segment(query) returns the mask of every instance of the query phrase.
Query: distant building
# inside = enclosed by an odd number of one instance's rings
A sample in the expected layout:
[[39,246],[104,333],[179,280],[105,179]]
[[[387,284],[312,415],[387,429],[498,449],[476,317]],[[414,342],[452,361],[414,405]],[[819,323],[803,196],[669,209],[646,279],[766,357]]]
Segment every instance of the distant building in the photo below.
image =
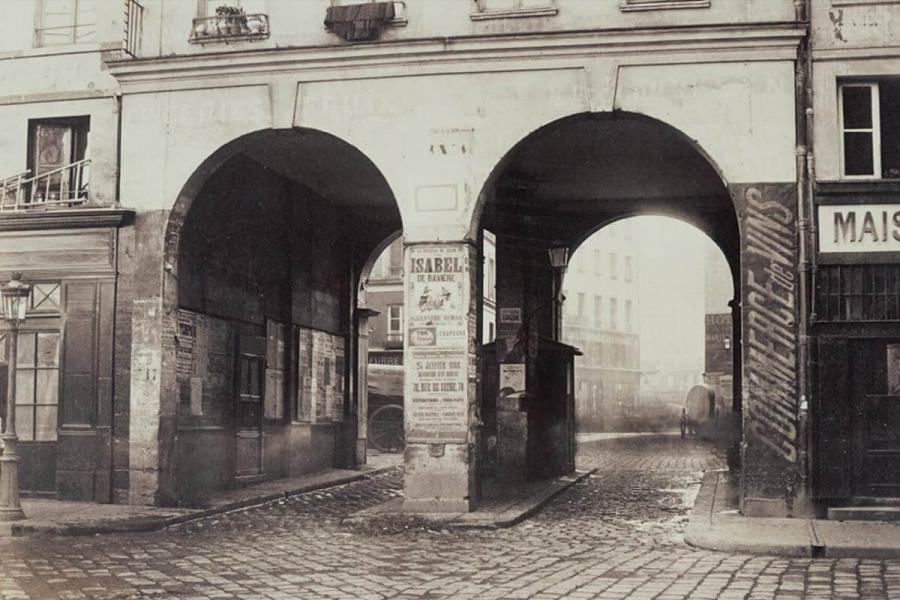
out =
[[584,355],[576,358],[576,419],[580,430],[599,431],[614,428],[626,417],[634,414],[638,398],[640,371],[637,246],[634,240],[632,222],[624,221],[610,225],[584,242],[572,256],[564,281],[563,341],[581,349]]
[[704,365],[703,335],[704,311],[704,269],[697,265],[703,265],[705,246],[711,242],[691,225],[669,219],[653,218],[640,222],[642,271],[641,275],[642,309],[641,335],[644,341],[641,357],[641,405],[644,412],[679,410],[690,387],[701,382]]

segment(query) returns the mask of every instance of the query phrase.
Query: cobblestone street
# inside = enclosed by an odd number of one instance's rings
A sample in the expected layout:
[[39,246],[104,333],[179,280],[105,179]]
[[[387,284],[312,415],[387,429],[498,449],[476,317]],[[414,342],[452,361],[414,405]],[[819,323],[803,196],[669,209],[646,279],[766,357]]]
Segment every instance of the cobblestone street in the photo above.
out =
[[827,598],[900,598],[900,561],[809,559],[791,559],[718,553],[690,548],[681,539],[703,470],[722,466],[722,459],[701,443],[668,435],[581,444],[579,457],[581,467],[597,467],[595,475],[556,498],[540,514],[513,528],[496,531],[470,530],[449,532],[429,529],[414,521],[386,521],[353,528],[340,524],[343,516],[400,494],[401,478],[396,470],[365,481],[285,499],[264,506],[194,522],[159,533],[66,538],[44,537],[0,540],[0,599],[256,598],[279,599],[334,598],[494,598]]

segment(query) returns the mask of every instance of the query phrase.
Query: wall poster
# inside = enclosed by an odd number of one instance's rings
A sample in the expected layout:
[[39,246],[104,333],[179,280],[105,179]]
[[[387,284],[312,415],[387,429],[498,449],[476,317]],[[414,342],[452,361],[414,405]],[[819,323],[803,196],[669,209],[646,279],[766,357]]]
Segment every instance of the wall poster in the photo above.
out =
[[468,429],[468,407],[467,396],[469,281],[468,246],[414,246],[408,249],[407,279],[409,303],[407,309],[408,350],[411,368],[407,379],[405,416],[408,441],[426,443],[466,442]]

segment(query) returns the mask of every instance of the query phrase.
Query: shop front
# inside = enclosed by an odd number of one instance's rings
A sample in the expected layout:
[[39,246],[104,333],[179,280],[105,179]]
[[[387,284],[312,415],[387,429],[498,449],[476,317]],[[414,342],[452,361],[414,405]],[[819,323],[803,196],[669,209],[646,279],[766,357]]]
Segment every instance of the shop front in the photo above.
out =
[[818,386],[812,433],[816,441],[813,459],[815,476],[814,494],[826,506],[879,504],[900,496],[900,205],[894,184],[887,190],[883,184],[836,184],[820,187],[818,213],[818,258],[815,300],[813,308],[818,345],[817,376]]

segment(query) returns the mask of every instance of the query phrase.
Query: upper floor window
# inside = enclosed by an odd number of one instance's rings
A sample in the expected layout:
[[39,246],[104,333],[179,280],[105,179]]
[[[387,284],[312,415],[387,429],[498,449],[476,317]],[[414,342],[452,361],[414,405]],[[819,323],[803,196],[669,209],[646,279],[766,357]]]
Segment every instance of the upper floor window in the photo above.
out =
[[558,10],[555,6],[555,0],[475,0],[477,12],[472,15],[474,19],[481,17],[500,16],[551,16],[557,14]]
[[871,83],[849,83],[839,86],[839,116],[841,135],[841,159],[843,176],[850,178],[900,178],[900,80],[885,80]]
[[711,0],[624,0],[620,5],[621,11],[635,11],[652,10],[673,9],[708,8],[711,4]]
[[97,40],[96,30],[97,18],[96,0],[39,0],[39,8],[35,40],[37,46],[46,46],[93,42]]
[[388,306],[388,336],[398,336],[402,334],[402,312],[403,304],[392,304]]
[[633,274],[632,257],[630,256],[624,256],[624,263],[625,275],[624,273],[625,281],[632,281]]
[[617,257],[616,253],[610,253],[609,256],[610,263],[609,267],[610,275],[610,279],[617,279]]

